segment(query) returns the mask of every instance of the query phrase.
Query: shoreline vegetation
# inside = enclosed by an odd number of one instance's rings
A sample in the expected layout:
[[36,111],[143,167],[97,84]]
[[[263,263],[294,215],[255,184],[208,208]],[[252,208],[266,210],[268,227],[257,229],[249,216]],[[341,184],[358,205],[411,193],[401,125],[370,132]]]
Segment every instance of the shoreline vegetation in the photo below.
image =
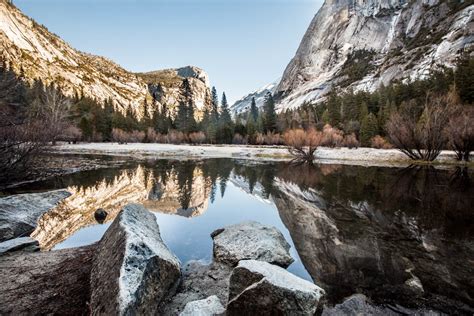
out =
[[[136,143],[121,144],[117,143],[80,143],[76,144],[62,144],[49,148],[49,152],[55,154],[94,155],[123,156],[137,158],[223,158],[231,158],[255,160],[273,160],[290,161],[294,158],[290,153],[287,146],[243,145],[200,145],[178,144]],[[339,148],[319,147],[315,152],[315,162],[320,163],[352,164],[356,165],[379,166],[403,166],[416,164],[428,164],[425,161],[412,160],[397,149],[379,149],[362,147],[354,148],[341,147]],[[428,163],[432,165],[438,165],[471,166],[473,163],[457,161],[455,151],[442,151],[435,161]]]

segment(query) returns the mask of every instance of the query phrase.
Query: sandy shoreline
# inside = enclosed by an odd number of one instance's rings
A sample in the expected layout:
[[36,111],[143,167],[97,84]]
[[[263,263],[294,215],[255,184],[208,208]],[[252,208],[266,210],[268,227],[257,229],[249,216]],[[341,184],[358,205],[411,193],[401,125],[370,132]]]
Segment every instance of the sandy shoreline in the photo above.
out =
[[[122,156],[133,157],[142,159],[147,158],[232,158],[258,160],[277,160],[288,161],[292,158],[285,147],[228,145],[200,145],[196,146],[192,145],[156,144],[142,143],[122,144],[112,143],[82,143],[80,144],[64,144],[53,147],[50,152],[65,154],[95,154],[115,156]],[[322,147],[317,150],[316,155],[318,161],[325,163],[333,163],[378,166],[393,166],[408,165],[414,163],[399,151],[394,149],[386,150],[382,149],[364,148],[353,149],[343,148],[328,148]],[[443,151],[436,161],[436,163],[447,164],[456,164],[454,152],[450,151]]]

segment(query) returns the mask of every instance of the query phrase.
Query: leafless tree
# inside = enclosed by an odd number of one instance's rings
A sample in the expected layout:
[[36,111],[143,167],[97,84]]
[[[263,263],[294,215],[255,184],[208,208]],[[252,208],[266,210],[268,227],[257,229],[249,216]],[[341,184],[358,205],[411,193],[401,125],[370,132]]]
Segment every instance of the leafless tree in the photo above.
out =
[[32,165],[34,157],[41,153],[46,146],[46,138],[39,123],[34,122],[19,120],[10,112],[5,107],[0,105],[0,187],[13,181],[18,181],[26,178],[32,175],[35,169]]
[[407,105],[399,111],[391,115],[386,127],[389,138],[391,143],[411,159],[415,160],[434,161],[446,144],[446,139],[444,131],[449,119],[449,111],[446,98],[442,97],[429,97],[420,116]]
[[318,147],[322,144],[324,136],[323,133],[312,129],[305,131],[301,129],[294,129],[286,132],[283,137],[286,144],[291,155],[294,156],[293,162],[302,163],[313,163],[315,158],[314,154]]
[[447,125],[445,131],[446,136],[448,140],[448,144],[456,153],[458,160],[468,162],[470,158],[470,154],[474,149],[474,107],[465,105],[466,106],[458,105],[454,107],[453,112]]
[[32,119],[44,122],[44,128],[48,133],[50,139],[54,145],[66,128],[70,126],[68,119],[71,104],[70,99],[63,95],[59,89],[53,86],[49,86],[40,91],[40,95],[33,101],[31,111]]

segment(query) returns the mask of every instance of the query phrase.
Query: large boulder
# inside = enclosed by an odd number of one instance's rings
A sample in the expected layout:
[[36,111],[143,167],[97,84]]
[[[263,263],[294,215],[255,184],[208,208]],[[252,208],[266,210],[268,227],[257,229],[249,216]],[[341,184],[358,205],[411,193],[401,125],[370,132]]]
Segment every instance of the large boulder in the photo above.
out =
[[430,316],[447,315],[435,310],[426,309],[422,308],[418,309],[412,309],[406,308],[397,304],[395,305],[391,304],[386,306],[381,306],[373,304],[369,298],[362,294],[355,294],[343,300],[343,302],[332,307],[323,307],[322,316],[357,316],[361,315],[370,316],[377,316],[381,315],[388,316],[411,315]]
[[278,231],[275,227],[265,226],[259,223],[253,221],[249,221],[216,230],[211,235],[214,242],[213,254],[216,261],[225,263],[235,265],[241,260],[258,260],[267,262],[284,267],[288,267],[294,261],[289,252],[290,246],[280,231]]
[[61,190],[42,193],[22,194],[0,198],[0,242],[18,237],[23,237],[31,234],[36,227],[39,219],[42,215],[57,205],[62,200],[72,195],[67,191]]
[[183,316],[207,316],[220,315],[224,313],[226,309],[222,305],[218,297],[214,295],[202,300],[194,301],[187,303],[184,310],[178,315]]
[[314,315],[319,301],[324,292],[321,288],[310,282],[302,279],[294,275],[282,268],[262,261],[250,260],[239,261],[238,265],[233,271],[230,279],[229,290],[229,301],[227,307],[227,311],[228,315],[256,314],[277,315]]
[[91,310],[94,315],[105,315],[156,314],[162,301],[174,294],[180,277],[180,262],[170,251],[162,241],[158,225],[155,216],[140,205],[132,204],[123,208],[103,237],[101,241],[96,255],[91,274]]
[[39,243],[38,241],[30,237],[21,237],[19,238],[11,239],[0,243],[0,255],[17,251],[22,251],[33,252],[38,251],[40,250]]
[[1,277],[0,288],[0,315],[89,315],[90,281],[90,275],[92,263],[97,244],[84,247],[44,252],[16,252],[0,256],[0,273]]

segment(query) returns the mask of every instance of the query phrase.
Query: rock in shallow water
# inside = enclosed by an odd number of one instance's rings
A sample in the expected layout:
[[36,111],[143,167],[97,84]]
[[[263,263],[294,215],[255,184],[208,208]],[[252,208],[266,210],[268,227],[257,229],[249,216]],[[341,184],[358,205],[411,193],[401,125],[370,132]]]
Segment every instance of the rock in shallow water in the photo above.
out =
[[104,209],[100,208],[96,210],[94,214],[94,217],[97,222],[101,224],[105,221],[108,215],[108,214]]
[[22,194],[10,196],[4,198],[0,198],[0,241],[3,241],[28,235],[34,230],[40,217],[55,206],[62,200],[70,196],[71,194],[64,190],[59,190],[42,193]]
[[185,307],[184,311],[180,313],[180,316],[210,316],[224,314],[225,310],[217,296],[213,295],[205,299],[196,301],[189,302]]
[[227,315],[255,314],[284,315],[314,315],[319,301],[325,291],[312,283],[302,279],[294,275],[282,268],[265,262],[253,260],[244,260],[239,262],[238,266],[233,271],[230,279],[229,290],[229,301],[227,307]]
[[92,314],[122,315],[137,314],[155,314],[163,300],[174,294],[180,275],[180,262],[169,250],[161,239],[158,225],[155,216],[140,205],[132,204],[123,208],[102,239],[95,259],[91,274],[91,306]]
[[250,221],[219,229],[213,232],[211,236],[214,242],[214,246],[213,251],[215,260],[229,264],[236,265],[241,260],[255,260],[264,261],[284,267],[288,267],[294,260],[289,253],[290,246],[285,239],[281,232],[274,227],[266,226],[256,222]]
[[19,237],[21,238],[17,238],[6,241],[0,243],[0,255],[16,251],[22,251],[33,252],[38,251],[40,250],[38,241],[30,237]]

